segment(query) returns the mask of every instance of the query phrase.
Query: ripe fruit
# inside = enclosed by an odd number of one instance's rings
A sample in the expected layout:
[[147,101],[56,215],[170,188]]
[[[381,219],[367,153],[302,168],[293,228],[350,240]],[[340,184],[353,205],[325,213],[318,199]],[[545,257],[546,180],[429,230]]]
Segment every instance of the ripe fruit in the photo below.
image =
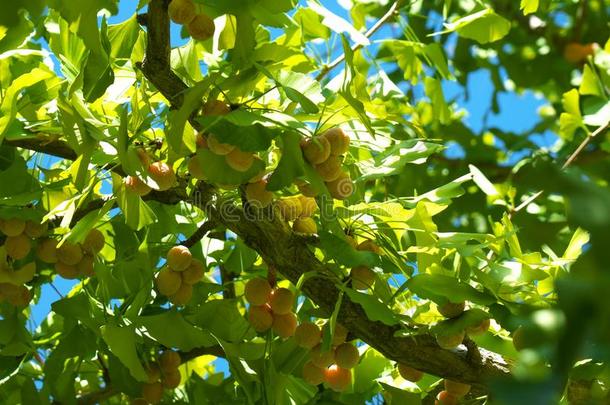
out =
[[336,365],[333,365],[324,371],[325,381],[329,386],[332,389],[336,391],[343,391],[347,389],[351,383],[351,374],[350,370],[342,368]]
[[16,286],[12,293],[6,296],[7,299],[10,304],[18,308],[24,308],[28,306],[32,298],[32,294],[30,290],[25,286],[21,285],[22,286]]
[[192,285],[197,283],[203,278],[205,271],[205,267],[204,263],[197,259],[193,259],[190,265],[185,271],[181,272],[182,282],[188,284]]
[[331,155],[328,159],[323,162],[315,167],[316,170],[322,179],[326,182],[330,182],[336,180],[342,173],[341,169],[342,161],[340,157]]
[[94,260],[93,256],[85,255],[81,260],[75,267],[76,267],[79,274],[79,275],[84,276],[91,277],[95,275],[94,270]]
[[447,391],[441,391],[437,396],[437,398],[435,402],[435,405],[457,405],[459,401],[458,398]]
[[471,336],[476,336],[481,335],[487,332],[490,326],[490,319],[485,319],[478,325],[473,326],[469,327],[466,328],[466,333]]
[[352,281],[352,287],[357,290],[366,290],[373,286],[375,279],[375,272],[366,266],[358,266],[351,269],[350,274]]
[[167,265],[174,271],[183,271],[187,269],[191,264],[193,259],[191,253],[187,247],[182,245],[178,245],[171,248],[168,252],[166,257],[167,261]]
[[194,3],[190,0],[172,0],[168,7],[168,13],[171,20],[178,24],[187,24],[193,20],[196,15],[196,11]]
[[46,263],[51,264],[58,262],[57,255],[57,246],[58,242],[53,239],[46,239],[39,242],[36,249],[36,254],[39,260]]
[[314,385],[318,385],[324,382],[324,370],[316,365],[310,361],[309,361],[304,364],[302,371],[302,378],[309,384]]
[[12,219],[2,220],[0,222],[0,231],[7,236],[11,237],[12,236],[17,236],[23,233],[26,225],[24,220],[13,218]]
[[304,154],[307,161],[313,165],[316,165],[321,163],[328,159],[331,150],[329,141],[324,137],[319,136],[315,138],[305,140],[301,145]]
[[39,238],[45,235],[48,229],[48,222],[40,223],[33,221],[27,221],[25,227],[24,231],[26,235],[33,239]]
[[159,291],[162,295],[170,296],[176,293],[180,288],[182,281],[180,273],[172,271],[168,267],[164,267],[157,275],[156,280],[156,284]]
[[81,246],[79,245],[68,242],[64,242],[57,250],[57,255],[59,262],[69,265],[74,266],[82,260],[83,254]]
[[438,306],[438,310],[440,314],[447,318],[454,318],[460,316],[464,312],[465,306],[465,302],[463,301],[459,303],[455,303],[449,302],[445,304]]
[[573,63],[578,63],[584,61],[588,56],[593,54],[596,47],[596,43],[583,44],[572,42],[566,45],[564,49],[564,57],[568,62]]
[[163,396],[163,386],[159,381],[154,383],[146,383],[142,385],[142,396],[148,403],[153,404],[160,402]]
[[210,150],[214,153],[218,155],[226,155],[233,151],[236,147],[232,145],[220,142],[216,136],[212,134],[210,134],[207,139],[207,143]]
[[146,371],[148,378],[148,382],[151,383],[158,382],[161,377],[161,372],[159,366],[155,363],[150,363],[146,369]]
[[328,190],[332,197],[339,200],[343,200],[347,198],[353,194],[354,190],[354,185],[350,177],[347,173],[342,172],[339,177],[335,180],[331,182],[326,183]]
[[85,238],[82,244],[82,249],[86,252],[92,254],[97,254],[102,250],[105,245],[105,238],[102,232],[96,229],[91,229]]
[[453,349],[457,347],[461,344],[464,339],[465,335],[465,331],[461,331],[463,332],[453,335],[439,335],[436,337],[437,343],[441,348],[449,350]]
[[202,114],[206,116],[211,116],[226,115],[230,113],[231,111],[230,107],[225,102],[218,100],[209,100],[202,106]]
[[255,331],[260,332],[264,332],[271,328],[273,323],[273,318],[271,310],[268,305],[254,306],[254,305],[249,307],[248,316],[248,321]]
[[269,301],[272,289],[268,281],[262,278],[253,278],[246,283],[245,288],[245,298],[250,304],[255,305],[264,305]]
[[284,198],[276,202],[276,206],[278,207],[281,217],[286,221],[293,221],[298,218],[301,214],[303,209],[300,201],[298,197],[290,197],[288,198]]
[[331,349],[327,351],[322,351],[321,345],[317,345],[319,346],[314,347],[310,353],[310,361],[317,366],[324,369],[328,367],[334,363],[334,350]]
[[301,217],[311,217],[315,212],[318,208],[317,201],[313,198],[302,195],[298,197],[302,207]]
[[413,382],[416,382],[422,379],[424,375],[424,373],[411,367],[401,363],[400,362],[397,366],[399,374],[406,380]]
[[21,234],[17,236],[10,236],[6,238],[5,245],[6,253],[15,260],[19,260],[25,258],[29,253],[31,249],[31,239],[24,234]]
[[162,353],[159,357],[159,366],[160,370],[164,373],[168,373],[177,370],[181,363],[181,359],[180,354],[176,352],[171,350],[167,350]]
[[177,292],[170,296],[169,295],[169,300],[175,305],[179,306],[183,306],[187,304],[191,300],[193,292],[193,286],[183,282]]
[[[332,344],[333,346],[337,346],[345,342],[347,338],[348,332],[348,330],[342,325],[336,322],[334,334],[332,337]],[[325,328],[329,327],[329,326],[328,322],[324,327]]]
[[321,340],[321,331],[319,327],[314,323],[310,322],[304,322],[299,325],[296,329],[294,335],[296,343],[301,347],[309,349],[313,348],[319,344]]
[[287,314],[291,312],[294,301],[294,294],[289,289],[285,288],[277,288],[271,292],[269,301],[270,307],[274,314]]
[[74,265],[68,265],[64,263],[58,261],[55,265],[55,270],[58,275],[65,279],[74,279],[78,278],[79,274],[79,272],[78,268]]
[[338,366],[345,369],[349,369],[354,368],[358,364],[360,357],[358,349],[352,344],[348,343],[343,343],[335,348],[335,361]]
[[12,283],[22,284],[26,283],[32,280],[36,273],[36,262],[29,262],[17,270],[14,270],[11,275]]
[[331,155],[342,155],[346,153],[349,149],[350,139],[341,128],[337,127],[328,130],[324,132],[321,136],[325,137],[329,142],[331,150]]
[[254,161],[254,156],[252,152],[246,152],[236,148],[226,155],[225,159],[228,165],[233,169],[240,172],[245,172],[249,170],[252,165]]
[[444,382],[445,390],[451,394],[459,398],[463,397],[468,394],[471,388],[470,385],[457,382],[451,380],[445,379]]
[[198,14],[192,21],[188,23],[186,27],[189,34],[193,39],[202,41],[212,37],[214,33],[215,29],[214,20],[204,14]]
[[273,193],[267,190],[266,191],[267,181],[265,180],[260,180],[260,181],[248,184],[245,190],[247,199],[250,204],[258,208],[263,208],[268,206],[272,202],[273,198]]
[[293,226],[293,230],[298,233],[309,234],[313,234],[317,233],[317,226],[315,222],[312,218],[308,217],[301,217],[294,220]]
[[275,334],[283,338],[287,338],[293,336],[295,332],[297,325],[297,319],[295,313],[290,312],[286,314],[278,314],[274,313],[273,316],[272,328]]
[[145,183],[137,177],[133,176],[128,176],[123,179],[125,186],[126,190],[135,194],[139,196],[144,196],[148,194],[152,189]]
[[175,185],[176,181],[176,177],[174,172],[171,166],[164,162],[153,162],[148,168],[148,172],[150,176],[155,182],[158,190],[163,191],[167,190],[171,188]]
[[196,141],[195,139],[197,149],[207,149],[208,147],[207,139],[206,138],[203,134],[204,133],[199,132],[196,136]]
[[169,372],[165,372],[163,375],[162,382],[163,386],[168,389],[174,389],[180,385],[181,380],[181,376],[180,372],[176,369]]
[[380,248],[374,241],[370,240],[366,240],[357,245],[357,250],[364,251],[369,251],[379,255],[380,253],[381,255],[381,250]]
[[524,330],[522,326],[518,327],[513,333],[512,337],[513,345],[517,351],[520,351],[528,347],[529,345],[526,341],[525,334]]
[[199,160],[197,156],[192,156],[188,161],[188,163],[187,168],[192,177],[199,180],[205,180],[206,178]]

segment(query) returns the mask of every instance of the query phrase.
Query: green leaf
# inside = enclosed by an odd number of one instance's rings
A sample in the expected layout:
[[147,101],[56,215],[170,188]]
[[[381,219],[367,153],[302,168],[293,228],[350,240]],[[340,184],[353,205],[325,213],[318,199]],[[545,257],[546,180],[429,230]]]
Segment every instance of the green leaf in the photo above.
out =
[[473,180],[477,185],[486,195],[491,196],[498,196],[499,194],[497,190],[494,185],[490,182],[480,170],[473,165],[469,165],[470,172]]
[[490,315],[478,308],[475,308],[464,311],[459,317],[444,320],[439,322],[431,328],[431,332],[436,335],[455,335],[460,333],[469,327],[473,327],[478,325],[485,320],[490,318]]
[[498,41],[508,34],[511,27],[510,21],[497,14],[491,9],[484,9],[459,19],[451,23],[445,24],[447,29],[439,34],[447,33],[456,31],[461,37],[472,39],[482,44]]
[[317,38],[328,39],[330,36],[330,31],[329,27],[323,24],[321,16],[313,10],[309,8],[299,8],[293,17],[302,30],[303,34],[306,39],[313,39]]
[[104,340],[113,354],[129,369],[131,374],[136,380],[144,382],[149,380],[147,374],[137,353],[137,343],[138,339],[135,332],[135,328],[133,325],[120,327],[111,324],[107,324],[100,327],[101,334]]
[[245,172],[236,171],[226,163],[225,156],[217,155],[207,149],[199,149],[195,158],[199,159],[202,171],[206,179],[215,184],[228,185],[238,185],[244,183],[265,169],[265,163],[261,160],[256,159],[250,168]]
[[110,57],[114,59],[129,59],[132,55],[134,46],[139,36],[143,31],[137,21],[135,12],[132,17],[118,24],[110,25],[108,28],[108,39],[111,45]]
[[417,295],[421,298],[430,299],[441,305],[448,302],[454,302],[469,301],[483,305],[488,305],[496,301],[494,297],[478,290],[468,284],[464,283],[453,277],[436,274],[418,274],[407,281],[407,285],[410,291]]
[[131,229],[139,230],[146,226],[156,222],[156,216],[154,212],[139,196],[134,193],[128,192],[125,188],[120,177],[114,174],[113,175],[113,191],[116,196],[116,200],[125,218],[126,223]]
[[185,314],[185,320],[196,325],[205,325],[205,328],[215,337],[228,342],[240,342],[245,338],[249,331],[253,334],[249,324],[240,312],[238,308],[238,301],[233,299],[224,299],[222,300],[213,300],[202,304],[195,309],[193,313]]
[[390,308],[387,304],[382,302],[374,295],[365,294],[351,289],[345,289],[346,293],[352,301],[362,306],[368,318],[373,321],[379,321],[391,326],[399,323],[394,312]]
[[379,264],[380,260],[379,256],[371,252],[365,251],[360,251],[353,248],[346,240],[327,231],[319,231],[320,243],[322,249],[328,257],[333,259],[337,263],[349,267],[353,267],[363,265],[373,267]]
[[534,13],[538,10],[539,4],[539,0],[521,0],[520,4],[520,8],[523,12],[524,16],[529,14]]
[[370,44],[369,39],[363,34],[355,28],[346,20],[335,14],[316,1],[312,0],[308,0],[307,4],[310,9],[315,12],[323,18],[322,24],[338,34],[348,33],[353,42],[359,45],[366,46]]
[[604,93],[603,86],[595,72],[591,68],[589,65],[585,64],[583,70],[581,83],[578,92],[583,95],[592,95],[602,97],[604,97]]
[[441,82],[433,77],[427,76],[425,79],[425,91],[426,95],[430,98],[432,105],[434,116],[442,124],[447,124],[450,122],[451,114],[449,107],[446,103],[442,89]]
[[[41,192],[41,188],[39,183],[28,171],[25,160],[20,156],[15,156],[11,161],[11,165],[5,170],[0,171],[0,184],[3,184],[0,188],[0,205],[21,206],[28,204],[32,201],[40,198]],[[4,156],[5,148],[0,148],[0,161]]]
[[168,119],[167,135],[166,137],[168,144],[173,151],[180,156],[185,156],[184,145],[191,145],[190,153],[195,151],[194,145],[184,140],[188,136],[193,137],[193,133],[192,129],[185,131],[187,121],[193,112],[202,105],[202,99],[209,87],[209,81],[207,79],[186,90],[183,103],[178,110],[170,111]]
[[177,348],[183,351],[188,351],[198,347],[207,347],[216,345],[217,342],[208,331],[202,329],[186,321],[182,315],[175,311],[167,311],[157,315],[143,316],[139,317],[134,321],[137,325],[145,327],[149,335],[155,339],[161,344],[173,348]]
[[583,246],[587,244],[590,240],[590,236],[588,232],[579,227],[575,231],[567,247],[566,248],[562,258],[569,260],[576,260],[582,254],[582,250]]
[[285,132],[281,138],[282,142],[281,147],[282,154],[277,167],[269,178],[268,182],[267,189],[271,191],[277,191],[288,186],[297,178],[302,176],[306,173],[304,169],[305,163],[300,146],[301,137],[298,133],[292,132]]

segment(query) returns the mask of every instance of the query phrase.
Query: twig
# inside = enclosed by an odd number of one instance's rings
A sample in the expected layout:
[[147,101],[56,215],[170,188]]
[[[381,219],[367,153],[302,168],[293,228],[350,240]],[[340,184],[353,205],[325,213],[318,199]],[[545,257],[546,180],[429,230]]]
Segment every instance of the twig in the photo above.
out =
[[204,237],[205,237],[207,233],[216,227],[216,222],[210,220],[203,223],[189,238],[179,244],[187,247],[191,247],[197,243]]
[[235,286],[233,282],[236,276],[231,272],[227,270],[225,265],[219,265],[220,271],[221,281],[223,288],[223,299],[231,299],[236,297]]
[[[369,38],[376,32],[389,20],[398,12],[398,9],[402,2],[402,0],[397,0],[399,1],[394,2],[390,8],[364,35],[367,38]],[[335,68],[345,60],[346,55],[342,54],[331,62],[330,64],[324,66],[314,80],[319,81],[324,78],[327,74]],[[361,44],[356,44],[351,47],[353,53],[364,46]]]

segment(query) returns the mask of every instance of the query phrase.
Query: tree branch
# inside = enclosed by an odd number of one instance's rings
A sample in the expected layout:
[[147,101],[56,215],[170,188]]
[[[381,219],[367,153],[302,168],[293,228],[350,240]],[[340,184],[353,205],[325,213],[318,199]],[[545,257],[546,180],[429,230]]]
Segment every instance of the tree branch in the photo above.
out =
[[215,228],[217,224],[213,221],[206,221],[187,239],[179,244],[190,248],[202,239],[207,233]]

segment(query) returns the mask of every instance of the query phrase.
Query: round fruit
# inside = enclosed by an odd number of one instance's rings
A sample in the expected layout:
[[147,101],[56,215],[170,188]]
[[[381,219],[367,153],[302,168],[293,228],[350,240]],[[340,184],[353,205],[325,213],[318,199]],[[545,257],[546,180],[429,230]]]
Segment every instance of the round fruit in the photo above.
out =
[[343,343],[335,348],[335,361],[338,366],[345,369],[349,369],[354,368],[358,364],[360,357],[358,349],[354,345],[350,343]]
[[334,350],[331,349],[327,351],[322,351],[321,345],[317,345],[319,346],[314,347],[310,353],[310,361],[317,366],[324,369],[328,367],[334,363]]
[[466,333],[471,336],[476,336],[481,335],[487,332],[490,326],[490,319],[485,319],[478,325],[473,326],[469,327],[466,328]]
[[232,145],[220,142],[216,136],[212,134],[210,134],[207,139],[207,143],[210,150],[214,153],[218,155],[226,155],[233,151],[236,147]]
[[31,249],[31,239],[24,234],[21,234],[17,236],[10,236],[6,238],[5,245],[6,253],[15,260],[19,260],[25,258],[29,253]]
[[195,284],[200,281],[203,277],[206,269],[204,263],[197,259],[193,259],[190,266],[186,270],[181,273],[182,278],[182,282],[191,285]]
[[218,100],[208,100],[202,108],[202,114],[206,116],[211,116],[226,115],[231,112],[231,108],[225,102]]
[[451,394],[459,398],[466,396],[471,389],[470,385],[457,382],[451,380],[445,379],[444,382],[445,390]]
[[595,52],[596,44],[592,43],[588,44],[583,44],[572,42],[566,45],[564,49],[564,57],[568,62],[573,63],[579,63],[584,61],[587,57]]
[[168,267],[164,267],[157,275],[156,280],[156,284],[158,289],[160,293],[166,296],[170,296],[176,293],[181,288],[182,281],[180,273],[172,271]]
[[18,286],[12,294],[7,296],[7,299],[10,304],[18,308],[24,308],[28,306],[32,298],[32,294],[30,290],[26,287],[22,285],[23,286]]
[[379,255],[380,253],[381,255],[381,250],[379,246],[373,241],[368,239],[358,244],[357,249],[357,250],[364,251],[369,251]]
[[303,209],[300,199],[297,197],[290,197],[288,198],[284,198],[276,202],[276,206],[278,207],[281,217],[286,221],[293,221],[298,218],[301,214]]
[[272,202],[273,198],[273,193],[267,190],[266,191],[267,181],[265,180],[260,180],[260,181],[248,184],[245,190],[247,199],[250,204],[258,208],[263,208],[268,206]]
[[357,290],[366,290],[372,287],[375,281],[375,272],[366,266],[358,266],[351,269],[350,276],[352,280],[352,287]]
[[458,398],[447,391],[441,391],[437,396],[437,398],[435,402],[435,405],[457,405],[459,401]]
[[413,382],[417,382],[421,380],[423,378],[424,374],[424,373],[411,367],[401,363],[400,362],[397,366],[399,374],[406,380]]
[[207,139],[206,138],[203,134],[204,133],[199,132],[196,136],[196,141],[195,139],[197,149],[207,149],[208,147]]
[[225,159],[228,165],[233,169],[240,172],[245,172],[249,170],[252,165],[254,161],[254,156],[252,152],[246,152],[236,148],[232,151],[226,155]]
[[285,288],[277,288],[271,292],[269,301],[270,307],[274,314],[287,314],[291,312],[294,302],[294,294],[289,289]]
[[178,245],[172,247],[168,252],[166,257],[167,261],[167,265],[174,271],[183,271],[187,269],[191,264],[193,259],[191,253],[187,247],[182,245]]
[[246,283],[244,292],[245,298],[250,304],[258,306],[268,303],[271,293],[272,288],[266,279],[260,278],[253,278]]
[[74,279],[78,278],[79,274],[79,272],[78,268],[74,265],[68,265],[64,263],[58,261],[55,265],[55,270],[58,275],[65,279]]
[[192,38],[196,40],[206,40],[212,37],[214,33],[215,29],[214,20],[204,14],[198,14],[192,21],[187,24],[187,30]]
[[288,338],[294,335],[297,325],[297,318],[295,314],[290,312],[286,314],[273,314],[273,319],[272,328],[275,334],[283,338]]
[[180,287],[176,293],[170,296],[169,295],[169,300],[175,305],[179,306],[183,306],[187,304],[191,300],[193,293],[193,286],[189,284],[182,283]]
[[521,326],[515,330],[512,335],[513,345],[517,351],[520,351],[530,346],[526,340],[527,340],[525,335],[524,328]]
[[81,246],[79,245],[68,242],[64,242],[57,250],[58,261],[68,265],[74,266],[82,260],[83,256],[83,252]]
[[78,272],[80,276],[82,276],[91,277],[95,275],[94,270],[94,258],[91,256],[87,255],[86,254],[76,266]]
[[312,185],[308,183],[304,182],[297,184],[297,186],[299,190],[304,196],[309,197],[315,197],[321,192]]
[[311,217],[315,212],[318,208],[317,202],[316,202],[315,198],[309,197],[302,195],[298,197],[302,207],[301,217]]
[[32,280],[36,273],[36,262],[29,262],[17,270],[14,270],[11,275],[12,282],[19,284],[23,284],[28,282]]
[[313,348],[319,344],[321,340],[321,331],[319,327],[314,323],[310,322],[304,322],[297,326],[295,333],[295,340],[297,344],[301,347],[309,349]]
[[330,144],[328,140],[324,137],[317,137],[315,138],[309,139],[303,142],[301,146],[304,154],[307,161],[313,165],[319,164],[327,160],[330,155]]
[[273,318],[271,310],[268,305],[255,306],[253,305],[249,307],[248,314],[248,321],[255,331],[260,332],[264,332],[268,330],[272,327],[273,322]]
[[39,238],[43,236],[47,233],[48,229],[48,222],[41,223],[33,221],[27,221],[25,227],[24,231],[26,235],[33,239]]
[[196,11],[194,3],[190,0],[172,0],[168,7],[168,13],[171,20],[178,24],[187,24],[193,20],[196,15]]
[[349,149],[350,139],[341,128],[337,127],[328,130],[324,132],[321,136],[325,137],[329,142],[331,150],[331,155],[342,155],[346,153]]
[[[332,337],[332,344],[333,346],[337,346],[345,342],[347,338],[348,332],[348,330],[342,325],[336,322],[334,334]],[[324,330],[325,329],[329,327],[329,323],[328,323],[324,326]]]
[[308,217],[301,217],[294,220],[293,226],[293,230],[298,233],[309,234],[313,234],[317,233],[317,226],[315,222],[312,218]]
[[160,402],[163,396],[163,386],[159,381],[154,383],[146,383],[142,385],[142,397],[150,404],[155,404]]
[[177,388],[180,384],[181,380],[181,375],[180,373],[177,369],[172,371],[164,373],[162,379],[162,383],[165,388],[169,389],[173,389]]
[[332,389],[336,391],[343,391],[347,389],[351,383],[351,374],[350,370],[342,368],[336,365],[333,365],[324,371],[325,381],[329,386]]
[[149,383],[153,383],[159,381],[161,377],[161,372],[159,366],[155,363],[150,363],[146,369],[146,372],[148,377],[148,381]]
[[103,233],[96,229],[91,229],[85,238],[82,244],[82,249],[86,252],[92,254],[96,254],[100,252],[104,248],[105,244],[105,238]]
[[316,170],[322,179],[326,182],[330,182],[335,180],[342,174],[341,167],[342,163],[342,159],[338,156],[331,156],[323,162],[315,167]]
[[36,254],[39,260],[45,263],[52,264],[56,263],[58,261],[57,256],[57,246],[58,242],[53,239],[44,239],[38,243],[36,250]]
[[440,314],[447,318],[454,318],[460,316],[464,312],[465,308],[465,303],[463,300],[462,302],[456,303],[449,302],[445,304],[438,306],[438,310]]
[[454,349],[460,345],[464,339],[466,333],[462,331],[461,333],[453,335],[440,335],[436,337],[437,343],[441,348],[449,350]]
[[345,235],[345,239],[348,243],[351,246],[355,249],[357,249],[358,245],[355,238],[354,237],[349,235]]
[[324,370],[313,363],[313,362],[309,361],[304,364],[302,371],[302,376],[303,380],[309,384],[314,385],[318,385],[325,381],[324,374]]
[[148,194],[152,189],[145,183],[137,177],[133,176],[128,176],[124,178],[124,182],[126,190],[135,194],[139,196],[144,196]]
[[174,172],[171,166],[164,162],[153,162],[148,168],[148,172],[150,176],[155,182],[158,190],[163,191],[168,190],[174,186],[176,182],[176,177]]
[[15,218],[0,221],[0,231],[7,236],[11,237],[12,236],[17,236],[23,233],[26,225],[25,221]]
[[167,350],[162,353],[159,357],[159,367],[161,371],[165,374],[177,370],[181,363],[181,359],[180,354],[176,352],[171,350]]
[[205,175],[201,165],[198,156],[194,156],[189,159],[187,167],[188,171],[191,175],[194,178],[200,180],[206,180],[207,176]]
[[353,194],[354,190],[354,185],[350,177],[347,173],[342,172],[340,176],[335,180],[331,182],[327,182],[326,185],[332,197],[339,200],[343,200],[349,197]]

